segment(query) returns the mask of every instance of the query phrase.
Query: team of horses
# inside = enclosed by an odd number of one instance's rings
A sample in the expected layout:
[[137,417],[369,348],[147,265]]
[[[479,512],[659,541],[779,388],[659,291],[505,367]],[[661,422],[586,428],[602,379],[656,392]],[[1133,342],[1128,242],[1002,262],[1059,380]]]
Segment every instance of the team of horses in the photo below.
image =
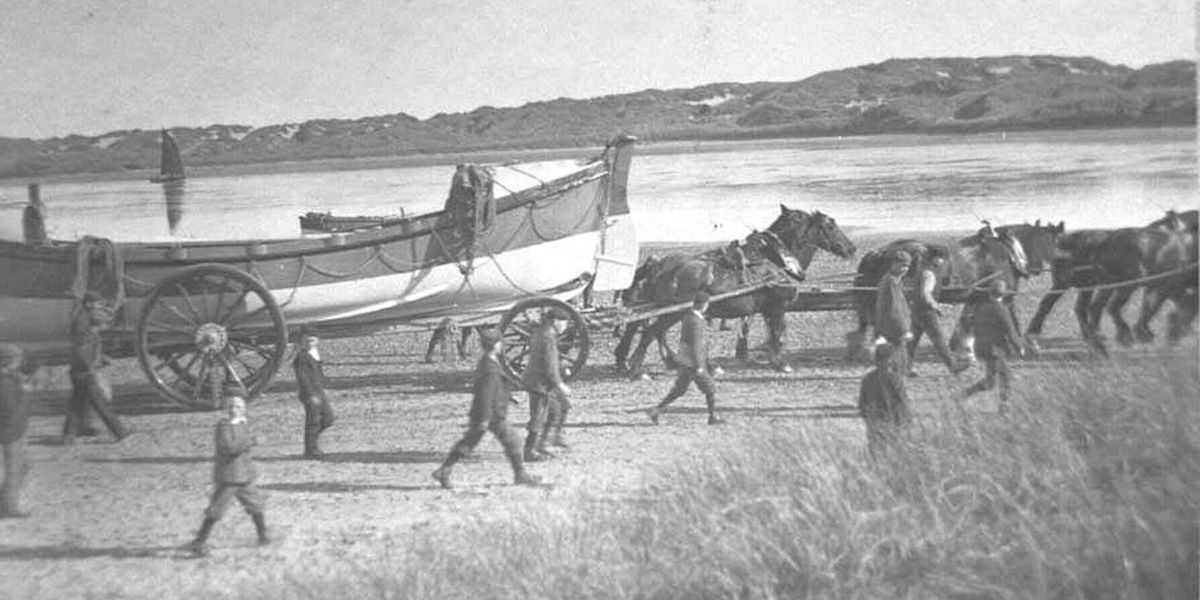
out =
[[[861,358],[870,344],[875,291],[891,256],[902,249],[914,259],[905,283],[913,287],[923,266],[937,253],[948,258],[937,270],[940,303],[965,304],[964,320],[975,302],[983,298],[989,281],[1000,278],[1012,292],[1004,301],[1020,329],[1014,298],[1026,280],[1050,272],[1053,288],[1043,297],[1024,335],[1028,348],[1037,353],[1044,320],[1065,291],[1077,288],[1076,314],[1082,338],[1099,354],[1108,355],[1099,327],[1106,308],[1122,345],[1153,341],[1149,323],[1168,300],[1174,305],[1167,338],[1174,343],[1191,330],[1197,314],[1197,210],[1173,211],[1144,227],[1066,232],[1064,222],[986,226],[951,245],[913,239],[896,240],[861,257],[852,286],[859,328],[847,334],[847,358]],[[728,245],[697,254],[675,254],[649,258],[636,270],[633,285],[620,296],[626,304],[666,306],[688,301],[700,290],[714,296],[742,290],[749,291],[714,301],[706,316],[712,319],[740,319],[743,325],[738,347],[738,358],[747,358],[744,338],[751,316],[762,314],[767,328],[766,348],[769,366],[782,371],[791,370],[782,357],[787,312],[805,309],[796,294],[816,251],[823,250],[841,258],[851,258],[857,249],[832,217],[818,211],[811,213],[781,205],[779,216],[766,228]],[[648,344],[656,340],[668,365],[674,357],[664,335],[682,316],[674,312],[643,323],[627,324],[616,352],[617,368],[634,377],[640,376]],[[1143,291],[1141,314],[1132,328],[1124,319],[1123,308],[1138,289]],[[951,341],[958,351],[969,352],[969,339],[961,318]],[[630,360],[625,358],[639,329],[643,333]]]

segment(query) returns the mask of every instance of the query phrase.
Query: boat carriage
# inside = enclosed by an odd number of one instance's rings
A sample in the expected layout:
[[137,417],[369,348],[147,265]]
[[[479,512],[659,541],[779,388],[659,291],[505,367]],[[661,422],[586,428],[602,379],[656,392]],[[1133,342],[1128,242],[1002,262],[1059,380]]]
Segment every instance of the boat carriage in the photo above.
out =
[[[66,364],[69,354],[69,328],[72,312],[86,290],[100,290],[114,302],[118,314],[106,339],[106,350],[113,357],[137,356],[147,378],[162,395],[185,405],[216,406],[221,383],[241,380],[254,396],[269,385],[286,354],[288,333],[312,324],[327,338],[408,329],[431,329],[448,318],[464,326],[501,322],[516,340],[523,339],[526,310],[564,303],[590,287],[598,291],[621,289],[629,285],[638,253],[626,192],[634,138],[618,137],[595,158],[507,165],[462,165],[457,168],[444,209],[365,229],[282,239],[168,243],[116,243],[93,238],[36,245],[0,240],[0,339],[21,345],[41,364]],[[513,364],[522,364],[523,349],[515,343]]]

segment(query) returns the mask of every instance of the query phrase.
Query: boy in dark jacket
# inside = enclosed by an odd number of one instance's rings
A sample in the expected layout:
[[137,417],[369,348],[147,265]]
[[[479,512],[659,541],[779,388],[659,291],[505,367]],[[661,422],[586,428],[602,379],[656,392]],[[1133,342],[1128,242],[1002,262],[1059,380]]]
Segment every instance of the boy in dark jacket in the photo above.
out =
[[974,349],[976,356],[985,363],[985,378],[965,389],[964,396],[968,397],[976,393],[993,389],[999,382],[1000,402],[999,412],[1005,412],[1010,390],[1010,375],[1006,360],[1014,352],[1024,356],[1024,347],[1007,308],[1001,302],[1007,291],[1007,285],[1003,280],[997,279],[990,282],[988,288],[988,298],[980,303],[974,311],[971,326],[975,339]]
[[514,472],[514,482],[518,485],[537,485],[540,480],[526,472],[518,433],[507,422],[508,405],[514,401],[507,378],[500,363],[502,350],[501,335],[493,328],[484,328],[478,331],[483,352],[476,366],[472,401],[467,432],[452,448],[441,467],[434,471],[432,476],[444,488],[451,488],[450,477],[454,465],[469,454],[489,431],[500,441]]
[[298,351],[292,363],[297,383],[299,399],[305,410],[304,447],[304,457],[308,459],[319,460],[324,456],[319,447],[319,436],[335,422],[335,416],[326,394],[323,368],[318,349],[319,339],[315,331],[309,329],[301,330]]
[[872,457],[877,458],[896,441],[901,428],[911,423],[912,417],[909,409],[904,374],[905,364],[896,353],[904,350],[885,342],[875,346],[875,368],[868,372],[861,381],[858,406],[867,430],[868,446]]
[[649,419],[657,426],[662,411],[669,405],[684,394],[693,381],[704,395],[708,411],[708,423],[713,426],[725,422],[716,415],[715,383],[707,368],[708,364],[706,320],[704,314],[709,305],[709,295],[701,291],[694,296],[692,309],[682,319],[679,353],[676,358],[679,363],[677,377],[674,384],[665,397],[655,406],[648,410]]
[[215,450],[213,474],[214,488],[199,531],[189,547],[195,556],[208,556],[207,539],[214,525],[224,514],[235,497],[254,521],[260,547],[270,543],[264,515],[265,497],[255,484],[257,473],[250,450],[256,442],[247,420],[245,402],[245,392],[239,384],[226,384],[224,393],[228,414],[226,418],[218,422],[215,429]]
[[570,390],[562,378],[558,344],[559,326],[569,318],[559,309],[551,307],[543,313],[542,320],[531,334],[529,355],[523,375],[523,384],[529,395],[530,415],[524,449],[525,462],[544,460],[553,455],[546,448],[547,444],[565,446],[562,439],[562,429],[569,406]]

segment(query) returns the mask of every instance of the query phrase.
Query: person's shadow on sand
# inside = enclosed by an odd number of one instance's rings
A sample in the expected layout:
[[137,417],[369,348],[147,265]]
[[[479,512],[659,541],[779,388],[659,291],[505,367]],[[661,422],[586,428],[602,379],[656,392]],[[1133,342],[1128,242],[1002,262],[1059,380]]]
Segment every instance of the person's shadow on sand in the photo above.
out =
[[42,546],[0,546],[0,560],[73,560],[104,557],[120,559],[155,558],[174,558],[181,552],[181,546],[125,547],[85,547],[73,545],[44,545]]

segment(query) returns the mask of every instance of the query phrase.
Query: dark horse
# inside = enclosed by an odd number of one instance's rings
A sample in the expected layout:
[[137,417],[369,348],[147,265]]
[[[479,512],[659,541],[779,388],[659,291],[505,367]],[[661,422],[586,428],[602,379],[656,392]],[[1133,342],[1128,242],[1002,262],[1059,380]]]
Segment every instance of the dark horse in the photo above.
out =
[[[1040,335],[1044,321],[1056,302],[1068,288],[1077,288],[1075,312],[1082,336],[1100,355],[1107,355],[1107,347],[1099,331],[1100,319],[1106,307],[1116,327],[1118,343],[1127,346],[1136,341],[1150,342],[1154,338],[1149,323],[1166,300],[1172,300],[1176,308],[1170,319],[1169,339],[1173,342],[1181,338],[1196,316],[1197,271],[1196,266],[1196,211],[1171,212],[1146,227],[1073,232],[1059,240],[1059,254],[1053,265],[1053,287],[1040,301],[1038,311],[1029,325],[1028,336]],[[1145,289],[1141,314],[1132,330],[1121,313],[1130,297],[1139,288]]]
[[[947,303],[963,303],[983,298],[982,289],[988,281],[997,278],[1004,280],[1010,290],[1017,291],[1022,280],[1046,271],[1056,253],[1056,241],[1064,228],[1063,223],[1042,225],[1040,221],[1031,224],[1007,225],[995,228],[987,226],[976,233],[960,240],[954,248],[913,239],[897,240],[866,254],[860,263],[854,282],[859,328],[847,335],[847,360],[868,356],[869,330],[873,328],[875,293],[879,280],[886,271],[889,257],[900,249],[906,251],[914,260],[905,278],[906,287],[914,288],[923,265],[930,260],[931,251],[936,249],[949,257],[938,274],[941,289],[938,300]],[[960,321],[951,343],[961,349],[966,337]],[[1017,320],[1012,294],[1004,300],[1013,318]]]
[[[781,213],[766,231],[753,233],[743,241],[697,255],[671,255],[657,259],[644,273],[645,277],[633,285],[640,291],[640,300],[662,306],[689,301],[697,292],[704,291],[713,296],[760,284],[767,285],[752,292],[713,302],[707,313],[708,318],[733,319],[762,314],[769,330],[768,349],[770,364],[779,370],[791,371],[780,355],[786,330],[786,306],[796,295],[795,283],[804,279],[804,272],[818,248],[842,257],[850,257],[856,251],[855,246],[838,227],[834,219],[818,211],[811,214],[781,205]],[[657,341],[667,363],[671,363],[673,356],[665,341],[665,333],[681,318],[682,314],[670,314],[656,319],[647,325],[626,370],[634,377],[640,376],[646,351],[651,341]],[[630,323],[616,352],[618,369],[622,367],[625,355],[637,330],[636,323]]]

